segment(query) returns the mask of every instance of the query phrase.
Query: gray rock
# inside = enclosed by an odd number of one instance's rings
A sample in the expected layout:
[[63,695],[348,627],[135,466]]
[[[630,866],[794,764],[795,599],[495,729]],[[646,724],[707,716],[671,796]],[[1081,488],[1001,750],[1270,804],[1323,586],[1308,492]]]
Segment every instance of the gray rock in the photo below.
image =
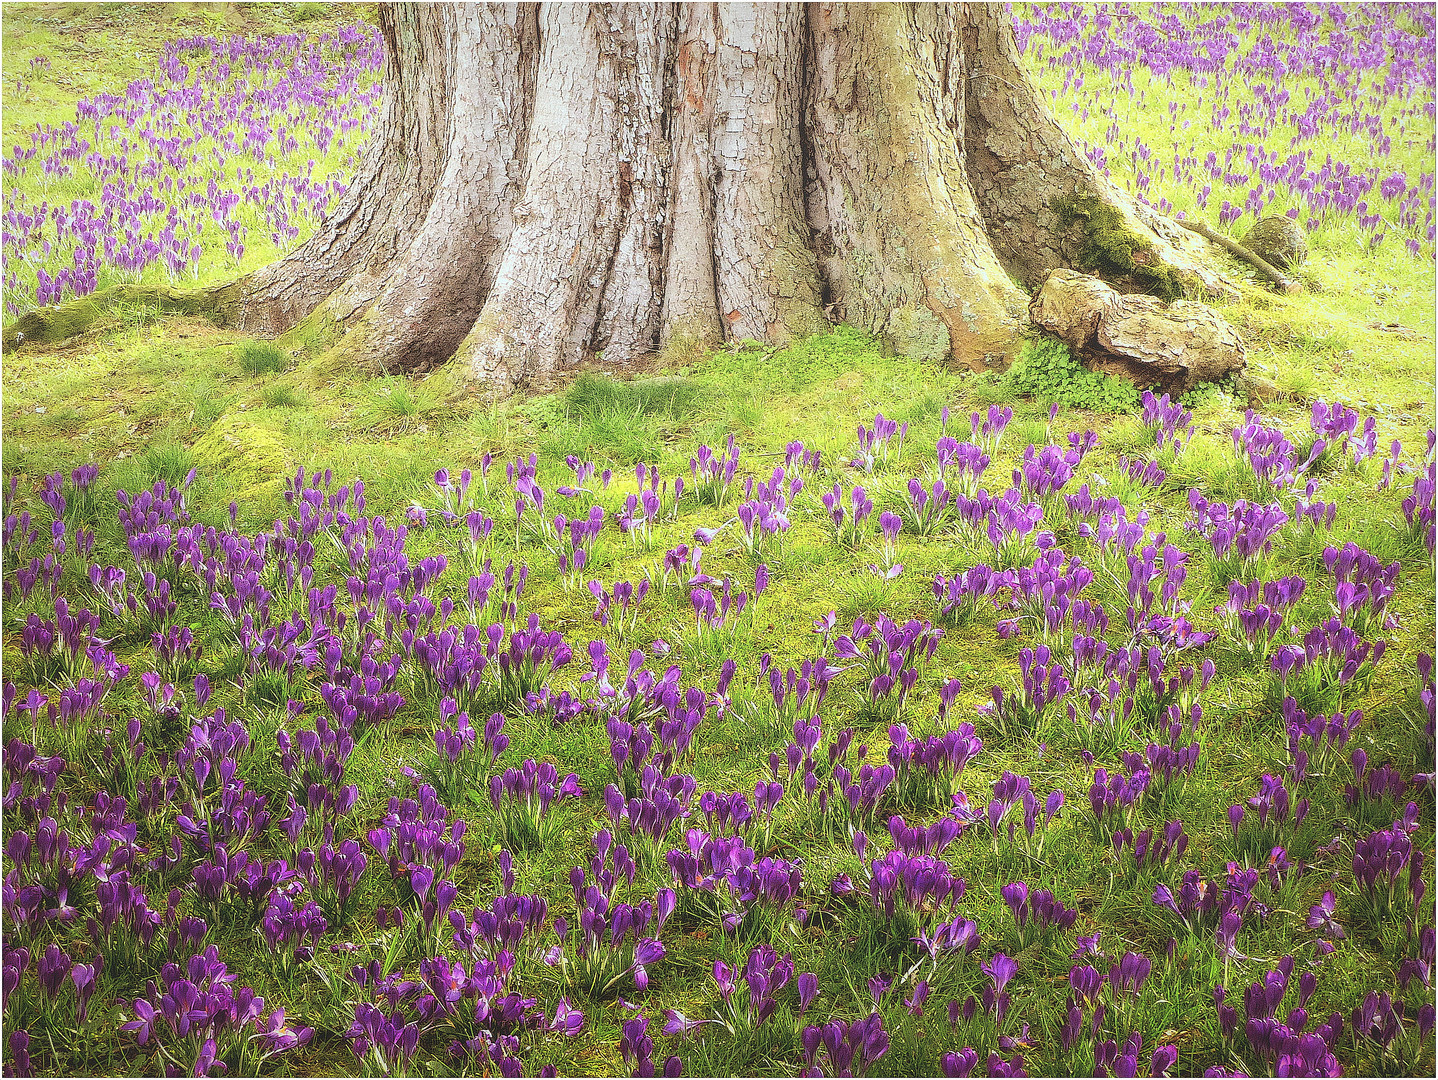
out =
[[1246,350],[1236,330],[1207,305],[1182,299],[1168,304],[1147,294],[1121,295],[1098,278],[1064,269],[1053,270],[1030,305],[1030,316],[1035,323],[1062,339],[1088,368],[1128,379],[1137,385],[1175,394],[1185,392],[1199,383],[1216,380],[1246,367]]
[[1264,260],[1281,269],[1287,269],[1298,266],[1306,260],[1308,252],[1304,232],[1297,222],[1281,214],[1261,219],[1240,242],[1244,246]]

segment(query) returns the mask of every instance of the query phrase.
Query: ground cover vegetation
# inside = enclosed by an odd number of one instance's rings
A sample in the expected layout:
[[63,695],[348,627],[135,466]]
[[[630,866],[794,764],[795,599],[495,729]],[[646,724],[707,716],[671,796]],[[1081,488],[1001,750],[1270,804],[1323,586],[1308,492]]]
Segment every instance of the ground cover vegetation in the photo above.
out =
[[[1250,288],[1224,313],[1243,328],[1269,400],[1217,386],[1175,403],[1091,376],[1051,342],[1034,341],[1009,374],[978,376],[887,355],[884,343],[842,326],[784,350],[741,344],[706,354],[676,341],[651,371],[593,371],[536,396],[458,416],[407,380],[317,376],[304,365],[323,342],[247,340],[192,318],[124,310],[73,342],[7,353],[4,366],[3,1064],[16,1074],[517,1072],[890,1075],[1432,1074],[1434,1011],[1434,522],[1432,173],[1434,83],[1431,8],[1095,8],[1062,6],[1015,11],[1034,73],[1107,154],[1115,178],[1194,216],[1228,199],[1225,228],[1296,208],[1314,249],[1297,298]],[[6,302],[20,308],[116,280],[222,279],[282,251],[344,179],[373,108],[374,32],[323,6],[6,7],[4,91],[7,156]],[[91,126],[96,105],[136,112],[117,135]],[[110,53],[148,60],[147,89]]]

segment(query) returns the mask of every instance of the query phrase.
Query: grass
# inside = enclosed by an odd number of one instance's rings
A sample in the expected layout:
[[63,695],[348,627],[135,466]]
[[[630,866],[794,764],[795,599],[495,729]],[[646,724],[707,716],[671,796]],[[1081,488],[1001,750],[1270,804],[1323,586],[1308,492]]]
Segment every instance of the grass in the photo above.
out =
[[263,400],[269,408],[287,409],[299,408],[308,405],[308,399],[300,392],[293,387],[276,383],[265,387],[263,394]]
[[416,385],[401,377],[385,377],[372,381],[365,389],[365,402],[361,412],[368,420],[373,431],[380,433],[400,433],[424,429],[426,420],[436,414],[438,403],[424,385]]
[[565,400],[571,411],[589,422],[602,418],[629,419],[646,416],[679,421],[695,415],[699,412],[704,396],[704,387],[692,378],[675,377],[657,378],[623,382],[591,373],[585,373],[578,376],[565,392]]
[[264,374],[272,374],[284,371],[288,365],[288,358],[274,343],[263,341],[242,341],[235,346],[235,356],[241,371],[245,374],[252,377]]
[[152,445],[142,454],[129,459],[117,467],[115,477],[118,487],[133,494],[152,487],[159,481],[179,488],[194,465],[193,457],[183,445],[177,442],[164,442]]
[[[368,514],[398,525],[414,503],[429,509],[429,526],[409,525],[406,568],[438,555],[449,561],[427,596],[463,598],[469,576],[455,531],[438,524],[434,470],[472,468],[477,500],[496,520],[488,551],[497,572],[512,558],[530,569],[521,609],[562,634],[577,654],[550,686],[588,695],[586,642],[609,636],[616,684],[633,646],[651,652],[649,671],[680,663],[684,682],[712,693],[723,660],[736,661],[734,712],[708,711],[683,766],[702,792],[752,792],[793,733],[766,719],[762,657],[784,670],[818,653],[814,621],[836,610],[839,634],[857,617],[938,618],[930,582],[993,556],[982,535],[900,533],[901,576],[885,582],[867,568],[881,559],[877,525],[857,551],[831,544],[817,496],[837,479],[867,486],[878,510],[901,508],[909,476],[926,477],[944,406],[962,438],[967,412],[1013,399],[1004,381],[886,357],[878,343],[848,326],[781,350],[747,343],[690,355],[664,376],[626,381],[585,373],[558,391],[457,416],[435,404],[422,383],[343,376],[304,395],[240,362],[253,343],[200,321],[134,315],[80,340],[7,354],[3,370],[4,474],[48,537],[40,478],[93,460],[99,467],[94,555],[67,554],[63,589],[74,607],[97,604],[86,579],[89,562],[137,569],[114,516],[114,493],[184,481],[196,443],[217,420],[238,415],[272,433],[296,463],[333,471],[336,486],[364,478]],[[981,1059],[1030,1022],[1029,1072],[1091,1071],[1088,1041],[1066,1056],[1056,1041],[1074,935],[1098,932],[1109,962],[1133,948],[1154,959],[1154,972],[1129,1012],[1146,1045],[1176,1044],[1181,1073],[1231,1061],[1210,997],[1226,971],[1210,928],[1190,933],[1148,898],[1190,868],[1221,884],[1234,853],[1225,812],[1290,765],[1265,668],[1218,650],[1219,674],[1202,699],[1201,759],[1183,794],[1140,804],[1135,827],[1158,828],[1180,816],[1192,840],[1181,867],[1138,881],[1092,825],[1085,798],[1093,777],[1060,705],[1043,734],[1005,734],[977,708],[1017,682],[1019,649],[1034,637],[1000,638],[991,611],[947,631],[902,714],[915,733],[936,734],[941,681],[963,681],[952,716],[975,725],[986,746],[960,778],[970,801],[984,804],[1007,769],[1030,777],[1036,793],[1062,788],[1067,801],[1037,859],[976,830],[943,855],[969,887],[957,910],[978,924],[982,946],[972,957],[939,967],[921,1017],[904,1008],[913,985],[890,988],[878,1005],[892,1044],[870,1075],[937,1075],[943,1052],[974,1045]],[[1350,807],[1341,796],[1353,747],[1410,775],[1433,771],[1414,659],[1434,637],[1432,560],[1408,539],[1400,505],[1412,478],[1379,493],[1377,463],[1322,476],[1319,494],[1341,508],[1332,533],[1285,532],[1264,576],[1301,572],[1313,579],[1293,623],[1305,628],[1326,615],[1332,582],[1320,569],[1322,545],[1351,541],[1404,566],[1388,653],[1374,678],[1330,705],[1365,713],[1351,745],[1315,770],[1310,816],[1290,847],[1312,870],[1257,894],[1275,915],[1245,926],[1227,976],[1230,1003],[1286,953],[1319,976],[1311,1015],[1349,1014],[1369,988],[1394,990],[1399,963],[1415,952],[1398,919],[1379,918],[1350,883],[1353,835],[1392,820],[1397,804]],[[588,507],[554,492],[572,479],[567,453],[614,471],[611,486],[593,495],[611,521],[634,486],[633,463],[654,463],[671,489],[700,442],[718,448],[732,432],[742,445],[741,475],[765,480],[793,439],[822,452],[822,472],[805,483],[767,595],[730,638],[696,644],[687,586],[651,592],[624,643],[600,631],[584,584],[565,590],[553,553],[529,542],[517,549],[506,464],[536,451],[549,515]],[[781,763],[786,792],[765,856],[803,859],[805,925],[777,933],[774,946],[821,979],[820,996],[801,1022],[790,990],[769,1025],[734,1038],[709,1025],[690,1043],[660,1034],[664,1007],[706,1020],[721,1006],[711,965],[744,959],[714,924],[676,913],[647,995],[623,988],[649,1018],[657,1058],[682,1053],[689,1074],[794,1074],[799,1027],[868,1015],[874,1006],[867,978],[906,971],[917,951],[859,896],[833,897],[828,885],[841,872],[860,882],[860,862],[842,829],[824,830]],[[1263,410],[1296,440],[1307,428],[1306,396],[1340,397],[1378,417],[1380,447],[1398,438],[1414,460],[1433,421],[1431,266],[1328,251],[1308,267],[1325,292],[1292,298],[1250,293],[1224,310],[1250,341],[1250,363],[1290,395]],[[240,776],[281,817],[293,784],[279,766],[275,732],[312,729],[325,713],[318,667],[297,678],[256,674],[200,578],[178,574],[176,625],[189,626],[206,649],[187,671],[208,675],[215,695],[199,710],[186,680],[181,718],[162,725],[144,702],[138,676],[158,667],[148,631],[105,613],[100,634],[132,672],[105,702],[111,718],[144,718],[149,769],[179,747],[193,721],[222,705],[254,739]],[[208,905],[196,894],[187,860],[168,880],[138,868],[156,907],[172,885],[243,984],[317,1031],[313,1043],[278,1065],[297,1074],[355,1073],[358,1065],[344,1037],[361,991],[342,977],[353,964],[383,961],[397,937],[376,925],[376,907],[404,904],[408,934],[420,915],[373,851],[348,924],[327,931],[313,960],[285,974],[257,946],[253,920],[235,904]],[[501,770],[533,757],[576,772],[586,797],[561,809],[559,841],[518,861],[516,891],[536,894],[575,924],[568,869],[587,863],[613,771],[605,730],[591,718],[556,726],[511,709]],[[37,1062],[47,1074],[117,1074],[161,1067],[120,1032],[160,957],[108,964],[88,1024],[73,1021],[73,994],[44,1009],[33,971],[12,1000],[6,1026],[28,1024]],[[1183,527],[1190,485],[1226,502],[1252,493],[1227,437],[1247,404],[1220,393],[1195,413],[1199,430],[1159,493],[1125,493],[1192,556],[1182,594],[1196,626],[1211,629],[1224,592]],[[344,773],[359,795],[338,836],[363,838],[410,789],[400,770],[432,763],[438,712],[408,659],[391,682],[406,704],[359,740]],[[522,1032],[524,1065],[595,1075],[619,1072],[619,1026],[633,1015],[615,996],[575,996],[586,1026],[573,1041]],[[606,526],[589,577],[637,582],[671,549],[734,511],[734,493],[724,510],[669,499],[647,550]],[[115,721],[49,727],[41,721],[40,751],[67,759],[58,784],[72,806],[89,805],[107,773],[102,732]],[[1099,430],[1101,442],[1070,486],[1116,473],[1117,456],[1149,453],[1152,440],[1134,418],[1062,409],[1051,432]],[[1024,948],[997,888],[1021,878],[1081,913],[1059,946]],[[454,878],[464,914],[499,891],[497,839],[483,791]],[[1020,959],[1010,1016],[1001,1030],[982,1012],[950,1029],[946,1010],[989,984],[978,965],[1000,950]],[[911,423],[904,457],[871,477],[846,468],[856,428],[879,412]],[[866,719],[856,675],[840,676],[820,710],[825,737],[852,723],[875,765],[888,747],[885,726]],[[19,636],[27,614],[55,617],[44,588],[4,603],[4,667],[21,700],[31,688]],[[547,926],[517,949],[512,987],[553,1007],[563,987],[539,956],[556,940]],[[1043,441],[1047,402],[1024,400],[984,482],[1000,490],[1029,441]],[[250,541],[296,513],[278,482],[237,500],[238,527]],[[233,476],[200,472],[187,497],[196,522],[228,529]],[[1338,1055],[1349,1072],[1430,1073],[1432,1054],[1403,1060],[1366,1042],[1345,1040]],[[730,528],[705,550],[703,572],[748,587],[755,570]],[[1321,961],[1305,915],[1333,887],[1347,936]],[[314,585],[335,585],[348,618],[349,555],[317,533]],[[166,800],[141,826],[140,842],[158,852],[173,833],[178,800]],[[31,953],[54,941],[78,959],[90,950],[79,924],[36,929]],[[305,589],[287,590],[273,561],[264,579],[279,609],[309,618]],[[1094,583],[1123,641],[1123,581]],[[266,859],[292,856],[275,824],[249,851]],[[1369,327],[1377,295],[1388,319],[1415,328],[1417,341]],[[1432,867],[1432,790],[1422,789],[1420,842]],[[669,881],[662,861],[640,872],[631,900]],[[457,1068],[427,1033],[424,1067]],[[422,950],[400,944],[400,969],[414,978]],[[28,716],[9,713],[6,737],[29,736]],[[112,11],[114,41],[142,15]],[[883,805],[869,854],[888,849]],[[165,16],[198,31],[206,11]],[[244,7],[223,18],[267,19],[269,9]],[[910,823],[930,824],[938,810],[904,809]],[[70,901],[93,916],[94,896],[77,888]],[[486,494],[477,473],[484,453],[494,454]],[[1068,542],[1090,564],[1096,552],[1076,534]],[[405,651],[397,624],[382,655]],[[58,57],[66,37],[40,23]],[[1160,734],[1146,721],[1129,750]],[[20,819],[6,810],[7,841]]]

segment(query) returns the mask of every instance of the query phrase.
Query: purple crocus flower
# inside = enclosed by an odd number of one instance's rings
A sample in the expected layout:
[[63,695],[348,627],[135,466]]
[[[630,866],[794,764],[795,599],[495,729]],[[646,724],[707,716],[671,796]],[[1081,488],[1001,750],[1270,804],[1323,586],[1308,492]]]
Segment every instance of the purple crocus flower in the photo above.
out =
[[1113,966],[1109,974],[1109,984],[1116,993],[1125,993],[1136,996],[1151,971],[1151,961],[1144,955],[1126,951],[1118,964]]
[[1018,962],[1002,953],[997,953],[989,960],[981,963],[981,970],[992,979],[994,994],[1002,994],[1006,986],[1018,971]]
[[802,1016],[817,995],[819,990],[817,976],[813,973],[803,973],[798,976],[796,982],[799,998],[799,1015]]

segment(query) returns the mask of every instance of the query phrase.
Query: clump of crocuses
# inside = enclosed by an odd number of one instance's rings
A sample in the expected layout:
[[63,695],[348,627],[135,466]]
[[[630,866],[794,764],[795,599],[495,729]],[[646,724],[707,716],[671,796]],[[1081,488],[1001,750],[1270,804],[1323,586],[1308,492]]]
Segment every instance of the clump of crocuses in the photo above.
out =
[[[1274,1070],[1275,1075],[1335,1076],[1343,1075],[1333,1052],[1344,1029],[1342,1017],[1336,1013],[1311,1031],[1307,1004],[1317,987],[1317,979],[1313,972],[1305,972],[1299,977],[1296,1003],[1281,1021],[1277,1019],[1281,1005],[1290,989],[1294,963],[1293,956],[1284,956],[1277,965],[1244,991],[1243,1006],[1246,1015],[1241,1026],[1238,1010],[1227,1002],[1225,988],[1219,985],[1212,993],[1221,1035],[1231,1050]],[[1223,1069],[1210,1070],[1204,1075],[1217,1076],[1240,1075]]]
[[882,1017],[876,1012],[865,1019],[851,1021],[833,1020],[826,1024],[805,1027],[801,1035],[805,1064],[804,1076],[863,1076],[869,1067],[886,1053],[889,1047],[889,1037],[883,1025]]
[[1062,663],[1056,660],[1048,646],[1040,645],[1034,648],[1020,649],[1020,685],[1007,693],[999,686],[992,687],[992,704],[986,711],[1003,733],[1040,731],[1050,707],[1063,699],[1072,688]]
[[569,874],[577,914],[573,929],[563,917],[555,918],[554,929],[559,942],[547,955],[548,964],[558,967],[567,983],[590,994],[605,995],[616,991],[628,979],[642,992],[649,984],[648,967],[666,956],[666,949],[658,936],[677,904],[674,889],[660,888],[652,899],[646,898],[637,903],[620,902],[618,896],[632,887],[637,867],[624,844],[614,844],[612,834],[604,828],[593,838],[596,851],[587,867],[574,867]]
[[906,699],[924,668],[933,658],[944,632],[926,622],[914,619],[898,624],[886,615],[880,615],[873,624],[857,618],[849,634],[840,635],[834,642],[836,658],[842,661],[856,661],[863,677],[859,693],[864,713],[878,719],[896,721]]
[[582,794],[576,774],[570,772],[561,779],[553,764],[526,759],[521,766],[490,777],[489,784],[490,801],[496,814],[500,835],[506,846],[516,850],[544,850],[561,830],[561,823],[551,811],[554,806],[567,799],[579,798]]
[[162,967],[159,981],[151,983],[148,995],[133,1002],[134,1019],[121,1025],[121,1030],[131,1032],[140,1046],[155,1045],[165,1057],[202,1076],[207,1075],[221,1060],[238,1062],[237,1071],[255,1070],[268,1058],[306,1044],[313,1035],[313,1028],[292,1028],[285,1023],[284,1009],[276,1009],[264,1018],[265,1001],[247,987],[238,987],[214,945],[191,957],[184,966],[171,962]]
[[771,945],[761,944],[750,951],[744,963],[736,968],[722,960],[713,961],[712,973],[720,1001],[714,1006],[712,1018],[691,1020],[674,1009],[666,1010],[665,1033],[689,1036],[709,1025],[721,1026],[731,1037],[749,1033],[763,1026],[774,1014],[787,987],[793,982],[797,993],[797,1014],[802,1017],[819,993],[817,977],[812,973],[801,973],[795,980],[792,954],[780,956]]

